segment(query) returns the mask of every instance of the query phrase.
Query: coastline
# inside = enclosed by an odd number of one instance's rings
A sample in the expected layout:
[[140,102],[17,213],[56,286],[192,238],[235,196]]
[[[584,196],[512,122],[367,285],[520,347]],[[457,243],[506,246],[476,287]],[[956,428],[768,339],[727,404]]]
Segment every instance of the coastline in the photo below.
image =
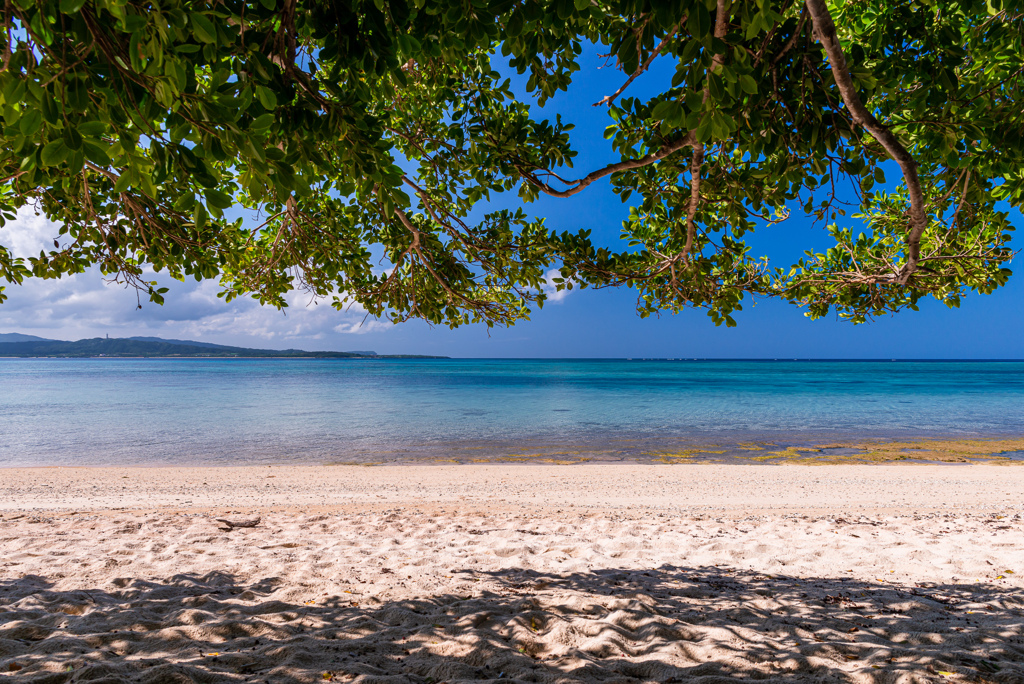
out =
[[[230,453],[221,453],[221,448],[203,456],[178,454],[173,450],[160,458],[147,453],[153,444],[141,444],[136,448],[113,445],[78,447],[74,465],[66,465],[69,443],[49,446],[44,454],[4,453],[0,446],[0,472],[21,468],[173,468],[318,467],[331,466],[389,467],[551,465],[731,465],[935,465],[986,464],[1008,466],[1024,465],[1024,440],[1018,432],[983,437],[958,435],[887,436],[867,435],[859,436],[799,434],[763,436],[751,435],[678,439],[630,439],[606,435],[589,443],[562,443],[538,438],[496,442],[472,441],[396,445],[386,450],[355,446],[336,451],[321,446],[310,453],[301,444],[291,452],[286,439],[255,447],[232,443]],[[174,444],[169,439],[162,446]]]

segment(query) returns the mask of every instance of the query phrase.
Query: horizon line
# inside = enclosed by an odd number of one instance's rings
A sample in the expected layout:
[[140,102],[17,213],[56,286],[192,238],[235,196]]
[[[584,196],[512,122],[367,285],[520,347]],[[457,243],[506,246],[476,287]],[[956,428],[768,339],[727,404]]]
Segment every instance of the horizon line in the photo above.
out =
[[[836,362],[863,363],[878,362],[901,363],[949,363],[953,362],[968,363],[1024,363],[1024,358],[903,358],[881,357],[711,357],[639,357],[486,357],[400,354],[378,354],[336,359],[324,359],[269,355],[228,357],[206,356],[185,357],[168,355],[138,356],[108,356],[102,355],[83,357],[23,356],[4,356],[0,353],[0,359],[15,359],[19,360],[38,359],[80,360],[87,359],[119,360],[154,359],[225,361],[267,359],[298,361],[313,361],[317,360],[342,361],[376,360],[409,362],[420,361],[550,361],[633,362]],[[338,350],[296,350],[306,353],[354,353]],[[401,356],[420,356],[433,358],[395,358]],[[270,351],[290,351],[286,350],[265,350]]]

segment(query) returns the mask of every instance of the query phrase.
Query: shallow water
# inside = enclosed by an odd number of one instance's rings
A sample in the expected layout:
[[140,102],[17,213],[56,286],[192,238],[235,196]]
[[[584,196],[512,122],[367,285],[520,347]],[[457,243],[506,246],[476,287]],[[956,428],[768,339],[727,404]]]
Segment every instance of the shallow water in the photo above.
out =
[[929,362],[516,360],[58,359],[0,359],[0,465],[207,464],[370,462],[513,459],[598,460],[646,459],[675,453],[706,460],[723,454],[686,452],[700,445],[730,455],[739,443],[807,444],[822,440],[948,436],[977,437],[1024,434],[1024,362]]

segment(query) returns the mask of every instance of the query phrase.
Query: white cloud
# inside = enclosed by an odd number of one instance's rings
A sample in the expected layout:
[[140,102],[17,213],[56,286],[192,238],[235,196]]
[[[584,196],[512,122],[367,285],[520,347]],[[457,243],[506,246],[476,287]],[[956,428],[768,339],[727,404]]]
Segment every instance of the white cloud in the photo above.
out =
[[[355,334],[378,333],[393,328],[391,323],[366,317],[366,310],[356,303],[342,311],[335,310],[328,301],[313,302],[307,294],[293,291],[287,298],[289,305],[283,312],[248,298],[239,298],[229,303],[216,296],[220,286],[214,281],[180,282],[158,275],[153,278],[170,288],[163,306],[150,303],[144,295],[140,300],[135,290],[106,280],[96,267],[83,273],[57,280],[27,279],[23,285],[4,284],[9,299],[0,306],[0,332],[21,332],[62,339],[76,339],[109,334],[113,336],[150,335],[171,338],[187,338],[234,344],[330,349],[344,349],[352,343],[345,341]],[[42,250],[51,249],[60,228],[28,208],[18,211],[18,218],[0,230],[0,242],[18,256],[36,255]]]
[[0,229],[0,243],[7,247],[15,257],[24,257],[37,256],[42,251],[54,249],[53,241],[59,237],[59,225],[48,220],[44,215],[36,213],[32,206],[24,206],[18,210],[16,220],[7,224],[4,228]]
[[371,318],[365,318],[367,319],[338,325],[333,328],[333,331],[344,334],[363,334],[390,329],[394,324]]
[[[543,290],[547,296],[546,303],[559,303],[565,300],[572,291],[567,289],[557,290],[553,279],[562,277],[559,269],[551,269],[544,274],[544,281]],[[575,285],[575,281],[570,278],[567,282]]]

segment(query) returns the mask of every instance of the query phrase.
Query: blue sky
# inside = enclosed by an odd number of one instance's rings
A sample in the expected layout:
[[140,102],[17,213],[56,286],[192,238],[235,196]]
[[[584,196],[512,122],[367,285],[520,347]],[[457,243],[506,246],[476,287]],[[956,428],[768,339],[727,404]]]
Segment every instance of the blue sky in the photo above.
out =
[[[164,307],[146,303],[138,310],[135,293],[106,282],[95,270],[71,278],[7,287],[9,301],[0,305],[0,332],[21,332],[62,339],[96,336],[153,335],[268,348],[372,350],[382,353],[425,353],[464,357],[916,358],[1024,358],[1024,277],[1015,276],[1008,286],[990,296],[968,296],[958,311],[928,300],[919,312],[908,311],[858,326],[832,319],[810,321],[798,307],[775,301],[746,301],[735,328],[717,328],[701,310],[641,320],[635,313],[635,293],[625,289],[562,293],[529,320],[509,329],[464,328],[454,331],[414,321],[396,326],[369,319],[357,308],[343,314],[296,294],[286,315],[245,300],[226,304],[215,297],[216,283],[173,283]],[[575,124],[576,174],[581,175],[616,159],[601,133],[610,122],[606,109],[591,105],[620,86],[623,76],[611,67],[603,68],[593,48],[582,59],[583,70],[568,94],[559,94],[544,108],[545,117],[558,113]],[[526,210],[546,217],[549,228],[560,231],[593,230],[595,240],[614,244],[627,210],[604,181],[567,200],[544,197]],[[789,265],[807,248],[828,246],[824,228],[796,214],[788,223],[758,233],[752,242],[777,265]],[[56,236],[56,227],[24,208],[17,221],[0,230],[0,242],[22,255],[36,253]],[[653,68],[631,86],[626,95],[645,96],[671,79],[672,63],[656,61]],[[1019,212],[1014,223],[1024,224]]]

